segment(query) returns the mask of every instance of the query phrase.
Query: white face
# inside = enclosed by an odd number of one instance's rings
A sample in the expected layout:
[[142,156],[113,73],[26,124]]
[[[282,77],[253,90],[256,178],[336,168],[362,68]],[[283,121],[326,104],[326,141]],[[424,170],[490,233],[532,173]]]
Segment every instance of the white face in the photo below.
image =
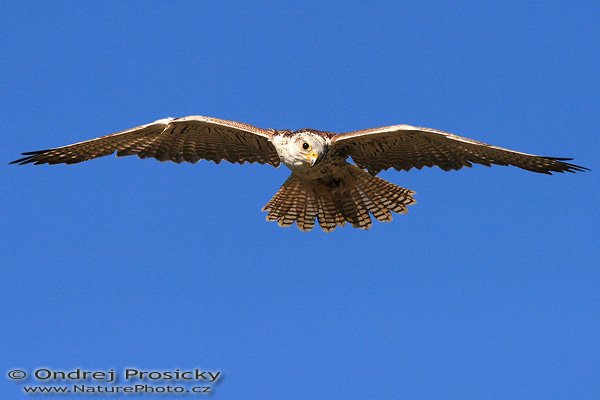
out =
[[327,140],[320,135],[309,132],[301,132],[287,138],[276,144],[276,148],[284,164],[291,169],[299,169],[311,167],[324,156],[327,150]]

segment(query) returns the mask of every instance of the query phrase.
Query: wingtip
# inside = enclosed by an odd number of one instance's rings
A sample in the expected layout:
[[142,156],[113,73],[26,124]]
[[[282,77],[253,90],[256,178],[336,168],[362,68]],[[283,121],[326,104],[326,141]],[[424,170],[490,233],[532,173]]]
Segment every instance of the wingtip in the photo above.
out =
[[14,164],[21,165],[30,164],[34,162],[36,163],[33,165],[44,164],[42,163],[37,163],[35,158],[36,156],[47,152],[51,150],[52,149],[45,149],[47,150],[43,150],[27,151],[20,154],[25,157],[10,162],[7,164]]
[[[9,165],[17,164],[18,165],[23,165],[32,162],[31,160],[31,156],[27,156],[22,158],[9,162]],[[22,154],[25,155],[25,153]]]
[[565,161],[572,161],[574,158],[562,157],[556,157],[544,156],[545,159],[553,161],[557,161],[563,168],[559,170],[560,169],[548,171],[549,175],[553,172],[558,172],[562,173],[567,172],[573,173],[591,171],[589,168],[567,162]]
[[41,150],[25,152],[21,153],[21,155],[26,156],[19,159],[9,162],[9,165],[15,164],[19,165],[23,165],[31,163],[35,161],[35,156],[43,153],[49,151],[49,149],[47,150]]
[[31,156],[31,155],[35,155],[47,152],[53,149],[43,149],[45,150],[40,150],[25,152],[21,153],[22,155]]

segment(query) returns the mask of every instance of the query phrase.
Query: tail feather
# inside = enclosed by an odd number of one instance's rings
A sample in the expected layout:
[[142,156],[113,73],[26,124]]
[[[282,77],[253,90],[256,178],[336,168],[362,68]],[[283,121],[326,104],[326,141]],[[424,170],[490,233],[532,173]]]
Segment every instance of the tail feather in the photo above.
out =
[[304,212],[302,212],[298,215],[297,224],[300,229],[304,231],[308,231],[312,230],[315,224],[315,219],[318,213],[318,204],[316,198],[312,192],[306,192],[306,195],[304,203]]
[[271,210],[267,216],[267,221],[275,221],[284,215],[279,213],[286,197],[285,193],[288,191],[288,186],[292,183],[295,177],[292,174],[284,183],[277,192],[271,199],[263,208],[263,211],[267,210]]
[[318,204],[317,215],[318,220],[319,224],[324,231],[329,232],[335,229],[337,225],[342,225],[345,221],[341,215],[338,211],[337,207],[334,202],[330,192],[321,195],[317,197]]
[[348,199],[348,203],[351,204],[351,208],[352,212],[351,218],[345,218],[350,221],[354,227],[364,229],[369,229],[372,224],[368,209],[361,193],[358,184],[351,189],[349,194],[344,198]]
[[[364,186],[369,189],[373,197],[370,197],[377,201],[382,209],[391,211],[404,214],[408,212],[407,207],[409,205],[415,204],[416,202],[412,197],[415,193],[414,191],[398,186],[377,177],[373,177],[369,175],[370,179],[364,183]],[[391,214],[389,214],[389,220],[391,220]]]
[[388,208],[385,206],[384,202],[373,188],[369,186],[365,185],[361,189],[365,195],[368,201],[367,206],[374,217],[378,220],[382,222],[388,222],[392,221],[392,215]]
[[371,215],[381,222],[388,222],[392,220],[392,212],[401,213],[406,213],[408,206],[416,203],[412,196],[415,192],[395,185],[380,178],[371,175],[358,167],[349,165],[341,171],[340,177],[327,179],[307,180],[293,173],[268,203],[263,207],[263,211],[268,211],[267,221],[277,221],[280,226],[290,226],[295,222],[300,230],[309,231],[313,229],[316,219],[323,230],[329,232],[349,221],[355,228],[368,229],[372,226]]
[[333,192],[333,196],[334,202],[344,219],[349,222],[354,226],[359,226],[359,215],[358,217],[359,210],[352,196],[352,193],[345,190]]
[[291,226],[299,217],[299,215],[304,214],[304,210],[306,195],[306,191],[302,190],[301,184],[296,184],[291,194],[290,193],[289,207],[283,216],[283,217],[278,220],[279,225],[283,227]]

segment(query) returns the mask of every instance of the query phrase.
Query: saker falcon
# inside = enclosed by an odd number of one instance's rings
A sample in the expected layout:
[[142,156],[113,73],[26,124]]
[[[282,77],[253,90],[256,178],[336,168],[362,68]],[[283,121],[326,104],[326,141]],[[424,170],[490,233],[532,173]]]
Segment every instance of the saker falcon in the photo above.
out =
[[[540,173],[584,171],[588,168],[568,163],[570,158],[536,156],[491,145],[430,128],[397,125],[338,134],[311,129],[289,130],[262,129],[243,123],[201,116],[190,116],[182,118],[168,118],[105,136],[61,147],[24,153],[25,157],[11,162],[19,164],[73,164],[115,153],[119,156],[136,155],[140,158],[152,157],[161,161],[188,162],[194,163],[202,159],[219,163],[222,159],[233,163],[256,162],[277,167],[282,163],[293,172],[273,197],[263,208],[269,221],[277,221],[280,226],[290,226],[295,222],[300,230],[309,231],[314,227],[316,219],[324,231],[329,232],[348,221],[355,228],[369,229],[372,223],[371,215],[381,222],[392,221],[392,213],[407,213],[407,207],[415,203],[413,191],[393,184],[376,176],[382,170],[393,168],[397,170],[437,166],[445,171],[471,167],[473,163],[487,165],[510,165]],[[351,157],[356,165],[350,164],[347,159]]]

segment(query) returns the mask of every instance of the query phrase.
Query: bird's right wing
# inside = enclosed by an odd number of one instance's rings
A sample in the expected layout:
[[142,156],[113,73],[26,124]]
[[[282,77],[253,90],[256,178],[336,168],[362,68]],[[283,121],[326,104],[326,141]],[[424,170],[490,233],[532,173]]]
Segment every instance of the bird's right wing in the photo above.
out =
[[331,149],[350,156],[359,167],[364,168],[373,174],[389,168],[408,171],[412,168],[419,168],[437,166],[445,170],[457,170],[465,166],[469,167],[474,163],[486,165],[511,165],[528,170],[541,173],[584,171],[588,168],[565,162],[572,159],[533,155],[491,145],[435,129],[402,125],[395,125],[340,134],[333,137]]
[[218,162],[224,160],[234,163],[255,162],[277,166],[281,163],[271,139],[272,135],[271,131],[238,122],[200,116],[189,116],[182,118],[167,118],[116,133],[66,146],[24,153],[25,157],[11,162],[19,164],[57,164],[61,163],[72,164],[108,155],[117,152],[117,156],[136,155],[140,158],[152,157],[162,161],[171,161],[179,163],[186,161],[194,163],[202,159]]

